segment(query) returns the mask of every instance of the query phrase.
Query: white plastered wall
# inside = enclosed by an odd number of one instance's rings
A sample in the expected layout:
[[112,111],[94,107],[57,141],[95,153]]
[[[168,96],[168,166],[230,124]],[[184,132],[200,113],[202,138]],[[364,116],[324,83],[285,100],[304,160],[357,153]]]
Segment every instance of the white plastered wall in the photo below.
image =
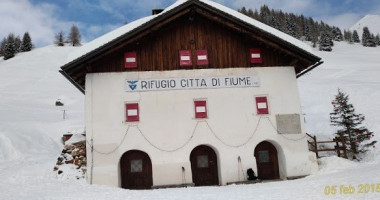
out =
[[[94,151],[87,145],[88,169],[88,182],[120,187],[120,157],[129,150],[140,150],[148,154],[152,162],[153,186],[177,184],[183,184],[182,167],[185,168],[186,183],[192,183],[190,153],[195,147],[203,144],[213,148],[218,157],[219,181],[221,185],[232,182],[245,180],[246,169],[251,168],[257,173],[254,151],[257,144],[263,141],[270,141],[277,149],[279,161],[280,178],[308,175],[316,170],[315,156],[308,150],[302,119],[301,124],[302,134],[293,134],[281,135],[276,132],[276,114],[301,114],[297,84],[293,67],[268,67],[260,68],[210,69],[153,72],[95,73],[86,75],[86,136],[89,143],[93,142]],[[260,77],[260,87],[179,90],[140,92],[125,92],[125,79],[178,78],[228,76],[239,76],[254,75]],[[125,106],[126,102],[139,102],[140,121],[135,123],[125,122]],[[200,120],[194,118],[194,99],[207,99],[207,106],[208,118]],[[269,115],[257,115],[255,100],[255,96],[267,96],[269,107]],[[243,169],[239,168],[238,161],[240,155]]]

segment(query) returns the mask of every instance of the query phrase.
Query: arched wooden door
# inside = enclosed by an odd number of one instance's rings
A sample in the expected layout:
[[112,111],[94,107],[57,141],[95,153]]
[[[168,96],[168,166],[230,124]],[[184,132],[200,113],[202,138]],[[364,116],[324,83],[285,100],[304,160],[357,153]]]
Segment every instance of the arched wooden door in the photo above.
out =
[[132,150],[123,154],[120,161],[121,181],[122,188],[129,189],[149,189],[153,186],[152,171],[152,166],[151,161],[148,155],[144,152],[136,150]]
[[197,147],[192,150],[190,157],[192,173],[192,178],[195,185],[196,186],[198,186],[219,185],[218,172],[217,157],[213,149],[209,147],[204,145],[201,145]]
[[263,180],[272,179],[279,179],[279,173],[278,160],[277,151],[275,147],[270,143],[265,141],[263,141],[256,146],[254,154],[256,161],[258,173],[258,177]]

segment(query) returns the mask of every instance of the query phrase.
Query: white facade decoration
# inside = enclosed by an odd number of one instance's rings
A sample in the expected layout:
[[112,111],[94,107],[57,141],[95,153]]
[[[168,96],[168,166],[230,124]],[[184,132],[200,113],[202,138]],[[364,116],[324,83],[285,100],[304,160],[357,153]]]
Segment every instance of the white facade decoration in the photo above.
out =
[[[178,185],[183,184],[182,166],[185,170],[184,176],[187,183],[192,183],[192,175],[190,159],[190,154],[194,148],[200,145],[207,145],[215,151],[218,161],[218,168],[219,184],[224,185],[228,183],[246,180],[246,169],[251,168],[257,173],[256,161],[254,155],[255,148],[261,141],[268,141],[276,147],[277,151],[280,178],[285,179],[289,177],[293,177],[309,175],[317,170],[315,154],[308,151],[307,140],[301,118],[301,134],[278,134],[276,124],[276,115],[289,114],[301,114],[301,108],[294,68],[290,67],[259,67],[255,68],[239,68],[136,72],[94,73],[86,75],[85,99],[86,103],[86,133],[87,141],[93,145],[94,149],[87,145],[88,171],[88,182],[113,186],[121,187],[120,157],[129,150],[139,150],[148,154],[152,163],[153,186],[172,185]],[[185,78],[212,77],[242,77],[240,76],[256,77],[260,80],[259,84],[253,87],[239,87],[193,88],[169,90],[156,90],[131,92],[126,89],[126,80],[181,79]],[[126,113],[125,106],[126,102],[139,103],[139,122],[126,122]],[[194,99],[202,99],[207,101],[207,118],[201,119],[194,119]],[[267,96],[271,113],[266,115],[258,115],[255,100],[255,96]],[[239,169],[238,161],[241,162],[242,169]]]

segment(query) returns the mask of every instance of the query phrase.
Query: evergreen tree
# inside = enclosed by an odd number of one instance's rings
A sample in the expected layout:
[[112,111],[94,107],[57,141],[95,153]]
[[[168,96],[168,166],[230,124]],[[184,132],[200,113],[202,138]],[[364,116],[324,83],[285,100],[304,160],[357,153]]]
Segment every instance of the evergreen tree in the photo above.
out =
[[357,159],[358,154],[368,151],[368,148],[373,146],[377,141],[370,141],[370,138],[373,137],[373,132],[369,131],[366,127],[362,126],[363,121],[366,120],[364,116],[360,114],[356,114],[353,105],[348,102],[349,96],[343,92],[338,88],[338,93],[335,98],[332,102],[333,107],[333,111],[330,115],[330,121],[332,126],[339,127],[335,134],[339,138],[344,140],[347,146],[347,151],[351,154],[353,159]]
[[4,56],[5,45],[6,43],[6,39],[5,36],[0,44],[0,57],[3,56]]
[[33,49],[33,46],[31,38],[28,32],[25,32],[22,40],[21,48],[21,52],[25,52],[30,51]]
[[64,33],[65,32],[61,31],[55,35],[55,39],[54,43],[58,46],[64,46],[64,37],[65,39]]
[[333,27],[332,33],[333,37],[333,40],[337,41],[341,41],[343,40],[343,36],[341,30],[337,27]]
[[375,38],[375,42],[377,46],[380,46],[380,34],[377,34]]
[[21,44],[22,42],[19,36],[16,36],[14,42],[15,49],[15,53],[16,53],[20,52],[21,48]]
[[356,30],[354,30],[352,36],[352,41],[355,43],[360,43],[359,35],[358,34]]
[[323,31],[320,37],[319,44],[319,50],[322,51],[332,51],[331,40],[331,39],[329,35],[326,30],[324,31]]
[[274,15],[271,16],[270,26],[278,30],[280,29],[280,25],[276,16]]
[[10,58],[14,57],[16,53],[15,44],[15,38],[14,34],[10,33],[12,34],[9,34],[6,40],[6,42],[4,48],[4,53],[3,51],[4,56],[4,60],[10,59]]
[[351,44],[353,43],[352,34],[352,33],[349,29],[348,31],[344,30],[344,40]]
[[72,44],[72,46],[80,46],[81,44],[81,35],[77,26],[73,25],[70,30],[70,32],[68,38],[68,42]]
[[243,9],[238,10],[239,12],[245,15],[249,14],[248,13],[246,8],[244,7],[241,8]]
[[297,29],[294,17],[293,15],[287,15],[286,20],[286,26],[287,30],[286,33],[296,38],[297,38]]
[[312,39],[310,31],[310,27],[308,22],[306,22],[304,26],[304,37],[306,41],[312,41]]
[[366,47],[374,47],[376,46],[375,41],[373,36],[370,32],[368,28],[369,27],[365,27],[363,28],[362,41],[362,45]]

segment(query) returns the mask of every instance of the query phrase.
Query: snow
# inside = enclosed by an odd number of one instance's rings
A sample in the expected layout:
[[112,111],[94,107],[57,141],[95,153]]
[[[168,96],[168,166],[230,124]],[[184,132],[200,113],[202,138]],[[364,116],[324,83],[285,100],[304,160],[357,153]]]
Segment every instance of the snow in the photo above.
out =
[[[380,154],[378,146],[363,159],[360,163],[338,158],[336,156],[319,159],[320,169],[318,173],[302,179],[274,182],[267,182],[245,185],[233,185],[217,187],[198,187],[146,190],[129,190],[88,184],[82,179],[76,181],[77,171],[70,165],[65,166],[70,173],[59,175],[52,169],[62,149],[61,136],[66,133],[82,133],[84,121],[84,96],[56,70],[65,62],[66,56],[76,47],[60,47],[48,46],[25,53],[20,53],[14,58],[4,61],[0,58],[0,193],[0,199],[32,200],[47,199],[51,200],[70,199],[96,200],[101,199],[155,199],[159,200],[182,199],[188,200],[211,199],[225,200],[230,199],[263,199],[267,200],[278,199],[291,200],[318,199],[380,199],[380,192],[370,192],[362,194],[357,192],[359,184],[380,184]],[[380,78],[380,48],[366,48],[359,45],[349,45],[343,42],[336,42],[332,52],[318,52],[318,56],[322,57],[325,63],[301,77],[298,81],[307,131],[320,137],[331,137],[333,129],[329,125],[329,113],[332,109],[331,101],[339,87],[350,95],[350,101],[355,107],[357,112],[366,115],[366,126],[375,133],[375,139],[380,141],[380,114]],[[341,185],[346,186],[350,185],[356,189],[355,194],[339,194]],[[334,186],[338,187],[338,194],[328,196],[324,194],[326,186]],[[66,106],[56,108],[55,103],[60,98]],[[63,108],[68,115],[63,121]]]
[[[87,184],[82,180],[75,180],[77,171],[71,165],[67,165],[65,171],[73,171],[59,175],[51,170],[61,149],[60,138],[65,131],[81,133],[70,127],[79,127],[83,122],[83,95],[57,72],[59,66],[63,62],[65,57],[74,47],[57,47],[49,46],[18,55],[13,59],[6,61],[0,61],[0,106],[0,184],[0,199],[165,199],[298,199],[334,199],[338,198],[351,199],[379,199],[379,193],[357,194],[342,194],[326,196],[324,190],[326,186],[341,185],[375,184],[380,183],[380,178],[373,175],[380,173],[379,167],[380,162],[378,149],[370,154],[364,163],[354,162],[335,157],[320,158],[320,171],[316,174],[303,179],[296,180],[245,185],[234,185],[218,187],[197,187],[137,191]],[[380,86],[378,76],[380,71],[379,62],[380,48],[365,48],[360,45],[353,46],[343,43],[336,43],[333,53],[319,52],[325,63],[299,79],[300,92],[303,104],[303,109],[306,114],[306,127],[309,132],[321,135],[331,135],[332,130],[328,125],[328,114],[332,108],[331,100],[339,87],[350,94],[351,100],[358,112],[365,114],[368,127],[376,133],[380,132],[380,126],[376,123],[380,118],[376,115],[380,110],[379,96]],[[57,109],[54,105],[55,99],[63,99],[68,115],[66,120],[62,120],[62,108]],[[380,139],[377,133],[376,140]]]
[[[165,9],[164,11],[159,14],[145,17],[132,22],[127,24],[108,33],[84,45],[77,50],[69,54],[68,58],[66,62],[67,64],[99,48],[128,33],[161,15],[172,10],[188,1],[186,0],[178,0],[173,4]],[[285,41],[296,46],[301,49],[314,55],[313,49],[308,45],[297,39],[269,26],[247,16],[242,14],[237,11],[212,1],[206,0],[199,0],[202,2],[217,9],[256,27]]]
[[84,135],[80,134],[73,134],[71,138],[64,143],[67,144],[74,144],[79,142],[86,141],[86,139]]
[[380,15],[366,15],[350,28],[351,32],[352,31],[356,30],[357,31],[360,38],[362,37],[363,29],[364,27],[368,27],[371,33],[372,33],[376,36],[378,34],[380,34]]

